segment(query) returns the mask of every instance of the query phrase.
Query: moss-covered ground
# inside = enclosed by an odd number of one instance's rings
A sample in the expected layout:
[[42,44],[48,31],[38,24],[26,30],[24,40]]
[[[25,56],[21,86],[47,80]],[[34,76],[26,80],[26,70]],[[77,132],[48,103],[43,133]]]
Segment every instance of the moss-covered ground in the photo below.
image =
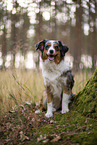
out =
[[69,112],[65,114],[61,114],[60,111],[54,113],[54,117],[49,119],[45,118],[45,112],[36,115],[34,112],[36,108],[36,106],[32,104],[25,104],[16,107],[4,116],[1,118],[0,125],[0,145],[4,145],[5,144],[9,145],[14,144],[18,145],[22,144],[27,145],[36,145],[34,144],[41,145],[45,144],[50,145],[48,144],[53,145],[51,144],[58,145],[97,145],[97,68],[94,73],[85,86],[78,94],[73,97],[70,106],[70,110]]

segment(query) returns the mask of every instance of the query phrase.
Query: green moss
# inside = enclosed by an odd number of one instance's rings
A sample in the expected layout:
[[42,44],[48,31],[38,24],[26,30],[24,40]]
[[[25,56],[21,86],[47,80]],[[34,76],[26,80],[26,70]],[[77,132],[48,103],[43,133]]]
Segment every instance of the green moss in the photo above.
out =
[[71,139],[73,141],[77,143],[79,143],[83,145],[97,145],[97,131],[89,131],[91,132],[87,131],[86,132],[77,134],[72,136]]
[[46,135],[53,134],[55,131],[55,129],[53,124],[48,124],[50,125],[47,125],[43,127],[41,127],[40,134],[43,134],[41,135],[46,134]]
[[[36,138],[40,136],[41,135],[50,135],[54,134],[58,135],[62,134],[62,141],[61,139],[60,144],[66,144],[70,143],[75,144],[77,143],[85,145],[96,145],[97,141],[97,121],[95,119],[89,118],[85,116],[84,116],[80,113],[79,113],[76,111],[71,111],[63,115],[59,113],[55,115],[54,116],[54,123],[52,124],[48,124],[44,126],[40,127],[36,135]],[[39,145],[43,142],[41,142],[37,144],[39,144]],[[59,142],[54,143],[57,144],[59,144]],[[51,142],[46,143],[48,144]]]
[[87,83],[83,89],[83,90],[80,91],[74,98],[74,104],[75,102],[74,106],[75,110],[76,110],[85,115],[88,115],[93,118],[97,118],[97,68],[94,73],[90,79],[89,79]]

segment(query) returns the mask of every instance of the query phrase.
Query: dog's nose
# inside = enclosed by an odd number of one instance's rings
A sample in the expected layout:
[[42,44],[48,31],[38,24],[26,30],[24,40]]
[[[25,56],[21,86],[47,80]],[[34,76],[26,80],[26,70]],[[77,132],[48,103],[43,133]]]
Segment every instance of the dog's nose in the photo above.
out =
[[55,52],[52,50],[50,50],[50,54],[53,54]]

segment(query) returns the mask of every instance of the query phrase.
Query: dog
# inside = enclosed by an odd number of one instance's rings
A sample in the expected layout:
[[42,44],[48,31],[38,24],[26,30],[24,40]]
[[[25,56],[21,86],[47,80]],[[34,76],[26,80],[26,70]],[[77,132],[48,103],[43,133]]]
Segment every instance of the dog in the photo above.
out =
[[[70,49],[59,40],[50,40],[46,39],[41,41],[36,44],[36,50],[38,50],[41,52],[42,68],[42,73],[44,80],[45,89],[46,89],[43,94],[42,104],[43,108],[47,109],[47,113],[44,115],[48,118],[51,117],[53,117],[53,112],[57,110],[61,107],[62,109],[61,113],[63,114],[69,111],[68,105],[70,101],[70,99],[72,95],[72,90],[74,83],[74,79],[73,75],[71,71],[71,68],[69,63],[65,61],[64,60],[65,53]],[[38,110],[36,110],[35,113],[40,113],[40,111]]]

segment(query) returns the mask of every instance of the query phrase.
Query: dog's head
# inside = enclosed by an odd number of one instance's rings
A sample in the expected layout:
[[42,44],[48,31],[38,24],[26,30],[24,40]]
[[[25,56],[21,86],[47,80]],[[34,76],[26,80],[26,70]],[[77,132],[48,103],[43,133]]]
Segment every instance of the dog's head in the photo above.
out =
[[47,58],[49,61],[53,61],[57,64],[61,62],[60,61],[64,58],[65,54],[68,50],[69,49],[66,45],[62,44],[62,42],[58,40],[59,41],[54,40],[50,40],[44,39],[46,40],[43,40],[37,43],[36,46],[36,50],[38,50],[39,49],[42,53],[42,58],[44,62]]

